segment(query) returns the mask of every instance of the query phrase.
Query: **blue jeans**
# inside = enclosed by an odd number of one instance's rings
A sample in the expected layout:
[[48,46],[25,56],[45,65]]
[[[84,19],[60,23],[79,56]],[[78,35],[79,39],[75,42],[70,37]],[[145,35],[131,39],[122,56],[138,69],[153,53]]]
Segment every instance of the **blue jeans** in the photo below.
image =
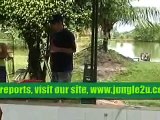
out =
[[52,72],[52,78],[51,82],[71,82],[72,74],[72,72]]
[[5,66],[0,66],[0,84],[2,82],[6,82],[6,73],[7,75],[6,70]]

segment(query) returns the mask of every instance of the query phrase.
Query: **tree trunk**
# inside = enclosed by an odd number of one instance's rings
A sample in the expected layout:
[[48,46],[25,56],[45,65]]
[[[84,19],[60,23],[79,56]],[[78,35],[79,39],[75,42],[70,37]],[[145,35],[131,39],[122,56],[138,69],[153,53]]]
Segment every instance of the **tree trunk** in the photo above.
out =
[[35,39],[35,38],[31,36],[27,36],[27,34],[32,34],[30,33],[23,33],[26,35],[24,35],[26,42],[28,46],[29,51],[28,58],[28,70],[30,79],[44,80],[41,78],[43,78],[42,75],[42,71],[40,58],[41,56],[40,47],[40,43],[39,41],[41,40]]
[[28,27],[27,25],[24,31],[22,31],[22,34],[25,40],[29,50],[28,61],[28,70],[30,79],[34,79],[46,81],[43,78],[43,72],[41,66],[41,50],[40,50],[41,32],[39,26],[35,25],[37,24],[32,23],[32,25],[28,24]]
[[103,49],[106,53],[108,50],[108,46],[109,34],[108,32],[105,31],[107,30],[103,30],[103,37],[104,35],[103,40]]
[[28,66],[30,77],[32,79],[43,80],[44,82],[43,78],[41,65],[40,60],[41,55],[40,52],[39,44],[35,45],[37,46],[30,45],[28,44],[29,51]]
[[43,66],[42,77],[43,80],[45,81],[47,74],[47,65],[45,64],[48,64],[49,56],[49,50],[50,38],[50,34],[48,34],[47,41],[47,46],[45,54],[46,55],[44,59],[45,59],[45,62]]

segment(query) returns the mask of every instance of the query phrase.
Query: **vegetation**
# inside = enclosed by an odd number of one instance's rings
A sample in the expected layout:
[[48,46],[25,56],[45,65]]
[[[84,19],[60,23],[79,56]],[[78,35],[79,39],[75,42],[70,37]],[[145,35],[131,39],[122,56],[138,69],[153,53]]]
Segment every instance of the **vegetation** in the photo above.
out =
[[153,24],[155,25],[137,26],[136,26],[134,30],[127,32],[120,33],[116,31],[112,31],[112,39],[114,39],[124,41],[131,40],[137,42],[160,42],[160,25],[158,24]]
[[160,107],[160,100],[129,100],[125,101],[126,103],[126,104],[138,106],[142,106],[153,107]]
[[5,43],[10,47],[11,47],[12,51],[14,49],[12,48],[17,49],[27,49],[27,47],[25,41],[20,37],[19,36],[19,31],[18,31],[14,29],[10,30],[12,31],[7,31],[6,33],[0,32],[0,42],[4,42]]
[[[130,82],[156,82],[154,81],[158,82],[160,77],[159,73],[160,71],[159,67],[156,66],[159,66],[159,63],[146,62],[127,62],[128,61],[127,59],[123,59],[125,58],[120,56],[115,52],[111,51],[109,55],[111,57],[109,58],[114,58],[113,60],[122,64],[123,63],[127,69],[128,70],[120,73],[122,74],[117,74],[112,80],[112,81],[116,81],[121,82],[121,81]],[[21,68],[25,68],[27,65],[27,51],[22,51],[16,50],[15,53],[15,63],[16,69]],[[157,106],[156,107],[160,105],[160,101],[158,100],[125,100],[126,104],[133,105],[153,106]],[[82,81],[83,77],[83,69],[79,69],[79,67],[77,63],[74,69],[73,77],[73,81],[80,82]],[[23,63],[21,62],[22,60],[23,62]],[[126,61],[127,63],[126,65]],[[82,64],[83,66],[83,63]]]
[[9,27],[16,29],[20,32],[21,37],[24,39],[27,44],[29,51],[29,69],[30,77],[36,78],[37,79],[41,79],[45,80],[46,72],[46,66],[41,67],[41,62],[46,50],[48,49],[46,44],[47,44],[49,29],[48,22],[53,14],[58,13],[62,13],[65,18],[66,22],[65,22],[68,27],[73,30],[78,29],[82,27],[84,27],[84,23],[88,23],[89,17],[89,12],[84,7],[82,8],[73,2],[60,0],[56,2],[54,1],[46,0],[48,1],[40,0],[12,0],[4,1],[6,0],[1,0],[0,3],[0,22],[3,26],[3,31],[7,31],[5,27],[11,26]]
[[[15,61],[16,68],[25,68],[27,65],[27,60],[29,60],[28,64],[29,68],[30,77],[33,77],[37,79],[41,79],[45,80],[46,74],[46,67],[45,65],[41,67],[42,60],[48,49],[47,43],[49,38],[48,34],[50,31],[49,24],[48,22],[53,14],[62,13],[65,18],[65,22],[67,27],[73,31],[78,31],[90,28],[91,18],[91,1],[83,0],[64,0],[57,0],[59,1],[47,0],[0,0],[0,24],[2,24],[2,32],[8,32],[12,34],[5,34],[1,39],[14,39],[16,47],[21,46],[27,45],[29,52],[28,59],[27,57],[28,51],[21,53],[17,50]],[[103,48],[106,52],[108,49],[108,39],[110,39],[110,33],[114,26],[117,22],[121,22],[123,24],[130,24],[134,23],[137,25],[150,25],[150,19],[158,20],[159,15],[159,11],[153,8],[137,8],[132,6],[128,0],[104,0],[100,1],[100,5],[99,24],[103,32]],[[109,62],[107,61],[112,61],[112,63],[124,64],[128,71],[124,71],[114,77],[113,81],[134,81],[138,82],[146,80],[147,81],[158,81],[160,76],[159,74],[160,70],[157,66],[159,65],[158,63],[138,62],[140,63],[132,62],[134,63],[128,62],[130,60],[112,51],[108,51],[107,54],[100,50],[98,52],[98,61]],[[134,32],[132,32],[134,38],[138,41],[160,41],[159,32],[159,26],[155,25],[154,27],[143,27],[137,26]],[[79,69],[80,66],[89,61],[89,52],[90,48],[89,48],[80,53],[80,57],[75,61],[79,66],[75,68],[73,78],[76,82],[82,80],[83,76],[83,69]],[[124,33],[124,35],[120,35],[121,39],[131,38],[130,33]],[[118,33],[114,36],[119,36]],[[23,63],[21,62],[23,59]],[[22,42],[20,41],[25,40]]]
[[128,67],[127,65],[127,71],[123,72],[119,75],[117,75],[114,79],[114,81],[118,81],[120,82],[124,81],[129,82],[159,82],[160,74],[159,75],[160,69],[160,68],[156,66],[159,66],[159,63],[149,62],[133,62],[135,63],[131,63]]
[[[89,28],[90,26],[91,1],[83,0],[81,2],[76,0],[74,1],[68,1],[60,0],[55,2],[50,0],[45,1],[41,0],[11,0],[6,1],[2,0],[0,2],[0,23],[5,27],[11,26],[9,27],[16,29],[24,40],[28,47],[29,51],[29,70],[30,76],[37,79],[41,79],[45,80],[46,72],[46,66],[41,67],[41,63],[43,56],[48,48],[48,46],[43,44],[48,44],[48,37],[49,29],[48,22],[52,15],[56,13],[62,13],[65,18],[65,22],[68,27],[72,30],[81,30],[84,28]],[[131,23],[135,22],[143,23],[150,23],[148,17],[156,19],[159,13],[156,9],[146,8],[134,8],[128,0],[118,0],[114,1],[110,0],[104,0],[100,2],[100,12],[99,17],[102,19],[99,19],[99,25],[102,29],[104,36],[105,36],[103,42],[103,47],[106,52],[107,48],[108,40],[110,37],[110,32],[112,29],[114,24],[120,21],[123,23]]]
[[[151,18],[155,20],[156,21],[159,16],[159,11],[153,8],[141,8],[133,7],[130,3],[130,1],[126,0],[104,0],[100,2],[100,14],[99,18],[102,18],[99,20],[99,24],[102,29],[104,37],[103,43],[103,47],[106,52],[108,49],[108,39],[110,39],[110,33],[113,28],[113,27],[117,22],[121,22],[123,24],[132,24],[132,23],[140,25],[150,24],[151,23],[149,18]],[[122,7],[119,7],[120,6]]]
[[113,31],[112,34],[111,40],[121,41],[125,42],[123,41],[134,41],[134,33],[133,35],[134,30],[132,31],[120,33],[116,31]]
[[133,33],[133,37],[135,41],[139,41],[154,42],[160,42],[160,25],[158,24],[153,25],[155,26],[148,26],[144,27],[140,26],[139,27],[137,26],[134,31]]

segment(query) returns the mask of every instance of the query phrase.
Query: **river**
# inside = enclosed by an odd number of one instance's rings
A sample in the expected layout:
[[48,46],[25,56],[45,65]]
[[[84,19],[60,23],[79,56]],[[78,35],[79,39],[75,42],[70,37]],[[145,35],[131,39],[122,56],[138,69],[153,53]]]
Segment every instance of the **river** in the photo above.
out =
[[151,54],[151,61],[154,62],[160,62],[160,43],[146,42],[121,42],[113,41],[109,41],[109,49],[110,49],[114,50],[123,55],[127,57],[133,58],[138,57],[140,57],[140,54],[146,52]]

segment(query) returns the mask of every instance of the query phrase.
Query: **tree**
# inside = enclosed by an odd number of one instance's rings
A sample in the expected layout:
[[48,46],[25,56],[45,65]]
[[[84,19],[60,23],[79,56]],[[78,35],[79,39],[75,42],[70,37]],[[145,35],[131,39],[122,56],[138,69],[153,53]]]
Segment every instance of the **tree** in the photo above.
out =
[[133,34],[134,39],[135,41],[139,41],[154,42],[160,42],[160,34],[159,36],[160,30],[160,25],[158,24],[153,25],[155,26],[147,26],[145,27],[141,26],[137,26],[134,31]]
[[[108,49],[108,41],[110,38],[110,33],[113,28],[114,25],[118,22],[119,22],[122,24],[129,24],[142,25],[144,26],[148,24],[151,24],[151,20],[153,20],[158,21],[160,13],[156,8],[147,8],[133,7],[130,2],[134,1],[136,0],[100,0],[99,3],[99,19],[98,24],[99,22],[99,27],[101,27],[104,36],[103,41],[103,47],[104,51],[107,51]],[[82,1],[78,4],[84,5],[89,3],[87,2],[92,2],[89,0],[81,0]]]
[[[58,0],[56,2],[53,0],[6,0],[1,0],[0,3],[0,23],[7,27],[9,26],[20,31],[20,34],[24,39],[28,46],[29,52],[28,63],[30,76],[33,78],[46,80],[45,79],[46,73],[46,66],[41,67],[41,62],[43,58],[44,60],[42,53],[44,53],[44,49],[46,50],[48,45],[43,45],[47,43],[49,30],[49,24],[48,22],[52,15],[58,13],[62,13],[65,18],[66,25],[71,29],[73,30],[80,29],[83,25],[88,19],[88,13],[86,13],[85,9],[75,5],[75,3],[70,1]],[[41,48],[41,46],[45,46],[45,48]]]
[[104,50],[107,51],[108,49],[108,41],[110,38],[110,33],[113,28],[114,25],[118,22],[119,22],[122,24],[131,24],[142,25],[151,24],[151,19],[156,20],[158,20],[159,14],[160,14],[158,10],[155,8],[142,8],[134,7],[131,5],[129,0],[102,0],[100,2],[100,7],[99,24],[103,31],[104,36],[103,45]]

